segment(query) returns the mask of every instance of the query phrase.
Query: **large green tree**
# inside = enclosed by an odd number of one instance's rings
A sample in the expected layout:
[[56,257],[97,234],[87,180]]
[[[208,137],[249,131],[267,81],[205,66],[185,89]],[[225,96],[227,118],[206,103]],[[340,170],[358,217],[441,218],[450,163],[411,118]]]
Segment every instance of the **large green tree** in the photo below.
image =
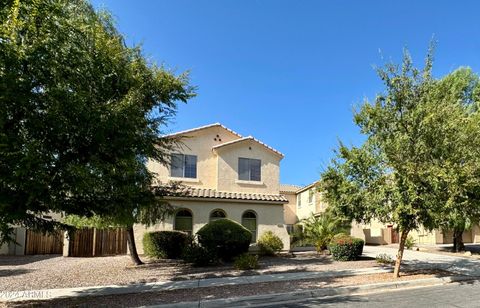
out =
[[439,225],[442,229],[453,231],[453,251],[457,252],[464,250],[464,246],[462,236],[465,230],[471,229],[480,219],[480,114],[479,110],[480,98],[480,78],[468,68],[460,68],[437,81],[430,99],[442,108],[430,119],[437,124],[441,123],[447,137],[437,140],[432,147],[432,163],[438,177],[438,187],[439,199],[445,202],[445,211],[439,217]]
[[117,30],[108,13],[95,11],[86,0],[11,0],[2,2],[0,14],[0,242],[8,240],[12,225],[20,225],[47,231],[58,227],[58,223],[43,219],[42,214],[52,211],[84,217],[101,216],[109,217],[131,226],[140,209],[147,209],[150,214],[158,210],[162,203],[156,196],[161,187],[154,188],[154,175],[146,168],[145,161],[150,159],[165,163],[168,158],[165,154],[175,140],[158,138],[171,117],[175,115],[178,102],[185,102],[194,95],[194,89],[189,85],[187,73],[178,75],[147,61],[139,46],[128,47],[123,37]]
[[[466,170],[472,167],[472,160],[462,162],[460,150],[469,151],[473,148],[464,141],[473,133],[480,133],[472,123],[473,117],[465,117],[465,106],[461,100],[454,101],[452,92],[461,92],[461,88],[456,89],[453,85],[436,80],[431,76],[432,60],[432,51],[428,55],[423,69],[414,68],[409,53],[405,52],[402,65],[388,64],[383,68],[378,69],[378,73],[385,86],[385,91],[377,95],[374,102],[366,101],[355,114],[355,122],[366,136],[366,141],[362,146],[349,148],[341,144],[337,152],[337,157],[322,175],[321,188],[325,190],[325,197],[338,213],[360,222],[368,223],[373,219],[386,223],[395,223],[401,234],[394,274],[398,278],[406,239],[409,232],[421,227],[431,230],[440,226],[441,221],[451,220],[446,215],[452,207],[465,214],[466,207],[473,210],[478,205],[470,199],[466,201],[459,192],[456,196],[464,199],[463,203],[452,197],[452,192],[460,187],[452,177],[458,165],[468,165],[462,174],[470,180],[473,174]],[[461,192],[472,196],[476,195],[474,180]]]

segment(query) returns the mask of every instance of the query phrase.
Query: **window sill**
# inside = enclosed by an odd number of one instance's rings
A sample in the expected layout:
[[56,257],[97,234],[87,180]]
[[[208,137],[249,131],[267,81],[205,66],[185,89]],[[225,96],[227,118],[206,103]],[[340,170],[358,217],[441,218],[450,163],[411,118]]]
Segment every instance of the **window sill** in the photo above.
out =
[[265,184],[261,181],[251,181],[239,180],[235,180],[236,185],[237,184],[250,185],[256,185],[260,186]]
[[198,183],[201,181],[197,178],[191,178],[175,177],[169,177],[169,180],[172,181],[177,181],[193,183]]

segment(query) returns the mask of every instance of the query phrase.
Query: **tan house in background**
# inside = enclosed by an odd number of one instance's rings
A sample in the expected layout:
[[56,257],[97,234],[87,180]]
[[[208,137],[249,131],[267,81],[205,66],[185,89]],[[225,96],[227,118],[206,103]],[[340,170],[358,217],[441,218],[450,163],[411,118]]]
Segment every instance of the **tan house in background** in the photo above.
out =
[[289,232],[292,230],[293,225],[297,223],[298,221],[296,206],[296,202],[297,198],[296,192],[301,188],[300,186],[284,184],[280,184],[280,193],[284,195],[289,203],[284,204],[284,222],[286,225]]
[[[322,200],[322,194],[316,188],[317,181],[311,184],[303,187],[299,187],[294,185],[281,185],[281,193],[285,195],[288,201],[284,206],[284,217],[288,231],[293,230],[293,225],[313,215],[318,215],[324,212],[329,205]],[[385,224],[375,220],[368,224],[361,224],[353,222],[352,227],[350,231],[351,235],[363,239],[368,244],[380,245],[398,243],[399,239],[399,235],[393,224]],[[439,244],[449,244],[453,243],[453,236],[452,232],[445,232],[437,229],[430,232],[422,228],[410,232],[410,235],[414,240],[416,244],[432,245]],[[480,226],[476,225],[470,230],[465,231],[463,235],[463,239],[465,243],[480,243]]]
[[242,224],[254,234],[253,243],[266,231],[272,231],[282,239],[285,249],[289,250],[290,244],[284,220],[284,204],[288,203],[287,197],[280,193],[280,162],[284,155],[273,148],[250,136],[245,137],[217,123],[172,134],[166,137],[181,137],[183,145],[172,152],[170,167],[151,161],[147,165],[150,170],[156,173],[157,179],[163,183],[178,181],[186,187],[178,196],[166,198],[177,210],[173,217],[168,218],[165,222],[149,228],[139,224],[134,226],[136,241],[139,253],[143,252],[142,240],[144,232],[152,230],[182,230],[193,234],[210,221],[221,218],[228,218]]
[[288,201],[284,206],[284,215],[285,223],[289,231],[293,230],[293,225],[298,223],[302,220],[306,219],[312,215],[316,215],[324,212],[328,206],[322,199],[322,194],[318,192],[315,186],[318,182],[315,182],[306,186],[302,187],[294,185],[281,184],[280,188],[280,192],[285,195]]
[[[354,236],[364,239],[367,244],[375,244],[379,245],[397,243],[399,242],[399,235],[392,224],[384,224],[377,221],[373,221],[369,224],[361,224],[353,223],[351,233]],[[432,231],[428,231],[421,227],[419,230],[414,230],[409,232],[409,236],[415,241],[415,244],[425,245],[448,244],[453,244],[453,232],[449,231],[445,232],[439,229],[436,229]],[[463,234],[463,241],[466,243],[480,243],[480,227],[476,225],[470,230],[466,230]]]

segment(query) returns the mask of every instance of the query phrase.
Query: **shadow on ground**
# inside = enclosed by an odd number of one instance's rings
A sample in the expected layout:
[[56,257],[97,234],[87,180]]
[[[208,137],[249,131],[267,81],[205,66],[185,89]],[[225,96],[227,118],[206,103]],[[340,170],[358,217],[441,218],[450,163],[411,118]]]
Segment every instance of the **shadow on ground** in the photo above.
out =
[[25,255],[19,256],[1,255],[0,258],[0,266],[13,266],[24,265],[49,259],[60,257],[63,255],[57,254],[49,254],[47,255]]

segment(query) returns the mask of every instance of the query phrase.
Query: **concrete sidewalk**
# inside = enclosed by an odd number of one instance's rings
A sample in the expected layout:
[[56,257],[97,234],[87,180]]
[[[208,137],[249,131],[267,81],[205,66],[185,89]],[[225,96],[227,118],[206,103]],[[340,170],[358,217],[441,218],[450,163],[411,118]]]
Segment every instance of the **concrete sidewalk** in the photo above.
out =
[[[374,267],[370,268],[347,270],[337,270],[317,272],[295,272],[264,275],[245,276],[199,279],[180,281],[167,281],[141,284],[97,286],[57,289],[32,290],[28,291],[0,291],[0,301],[13,301],[44,300],[60,298],[110,295],[149,292],[184,289],[190,289],[231,285],[240,285],[279,281],[291,281],[308,279],[351,276],[392,272],[391,268]],[[480,261],[461,257],[406,250],[403,263],[411,269],[444,269],[456,274],[472,277],[480,277]],[[397,252],[396,248],[381,246],[365,246],[363,255],[374,258],[380,254],[387,254],[394,258]]]
[[131,293],[154,292],[169,290],[188,289],[232,285],[240,285],[260,283],[265,282],[292,281],[306,279],[352,276],[392,272],[392,268],[373,267],[375,268],[368,268],[349,270],[339,270],[316,272],[298,272],[271,274],[267,275],[243,276],[217,278],[199,279],[180,281],[168,281],[151,283],[124,285],[115,285],[84,287],[57,289],[50,289],[26,291],[8,291],[0,292],[0,301],[16,301],[43,300],[73,297],[114,295]]
[[[436,269],[447,270],[456,274],[469,276],[480,277],[480,260],[473,259],[466,257],[461,257],[417,251],[409,250],[405,250],[404,253],[402,264],[406,265],[411,268],[418,269]],[[375,258],[378,254],[385,254],[390,255],[394,260],[397,253],[397,248],[382,246],[365,246],[362,255]]]

